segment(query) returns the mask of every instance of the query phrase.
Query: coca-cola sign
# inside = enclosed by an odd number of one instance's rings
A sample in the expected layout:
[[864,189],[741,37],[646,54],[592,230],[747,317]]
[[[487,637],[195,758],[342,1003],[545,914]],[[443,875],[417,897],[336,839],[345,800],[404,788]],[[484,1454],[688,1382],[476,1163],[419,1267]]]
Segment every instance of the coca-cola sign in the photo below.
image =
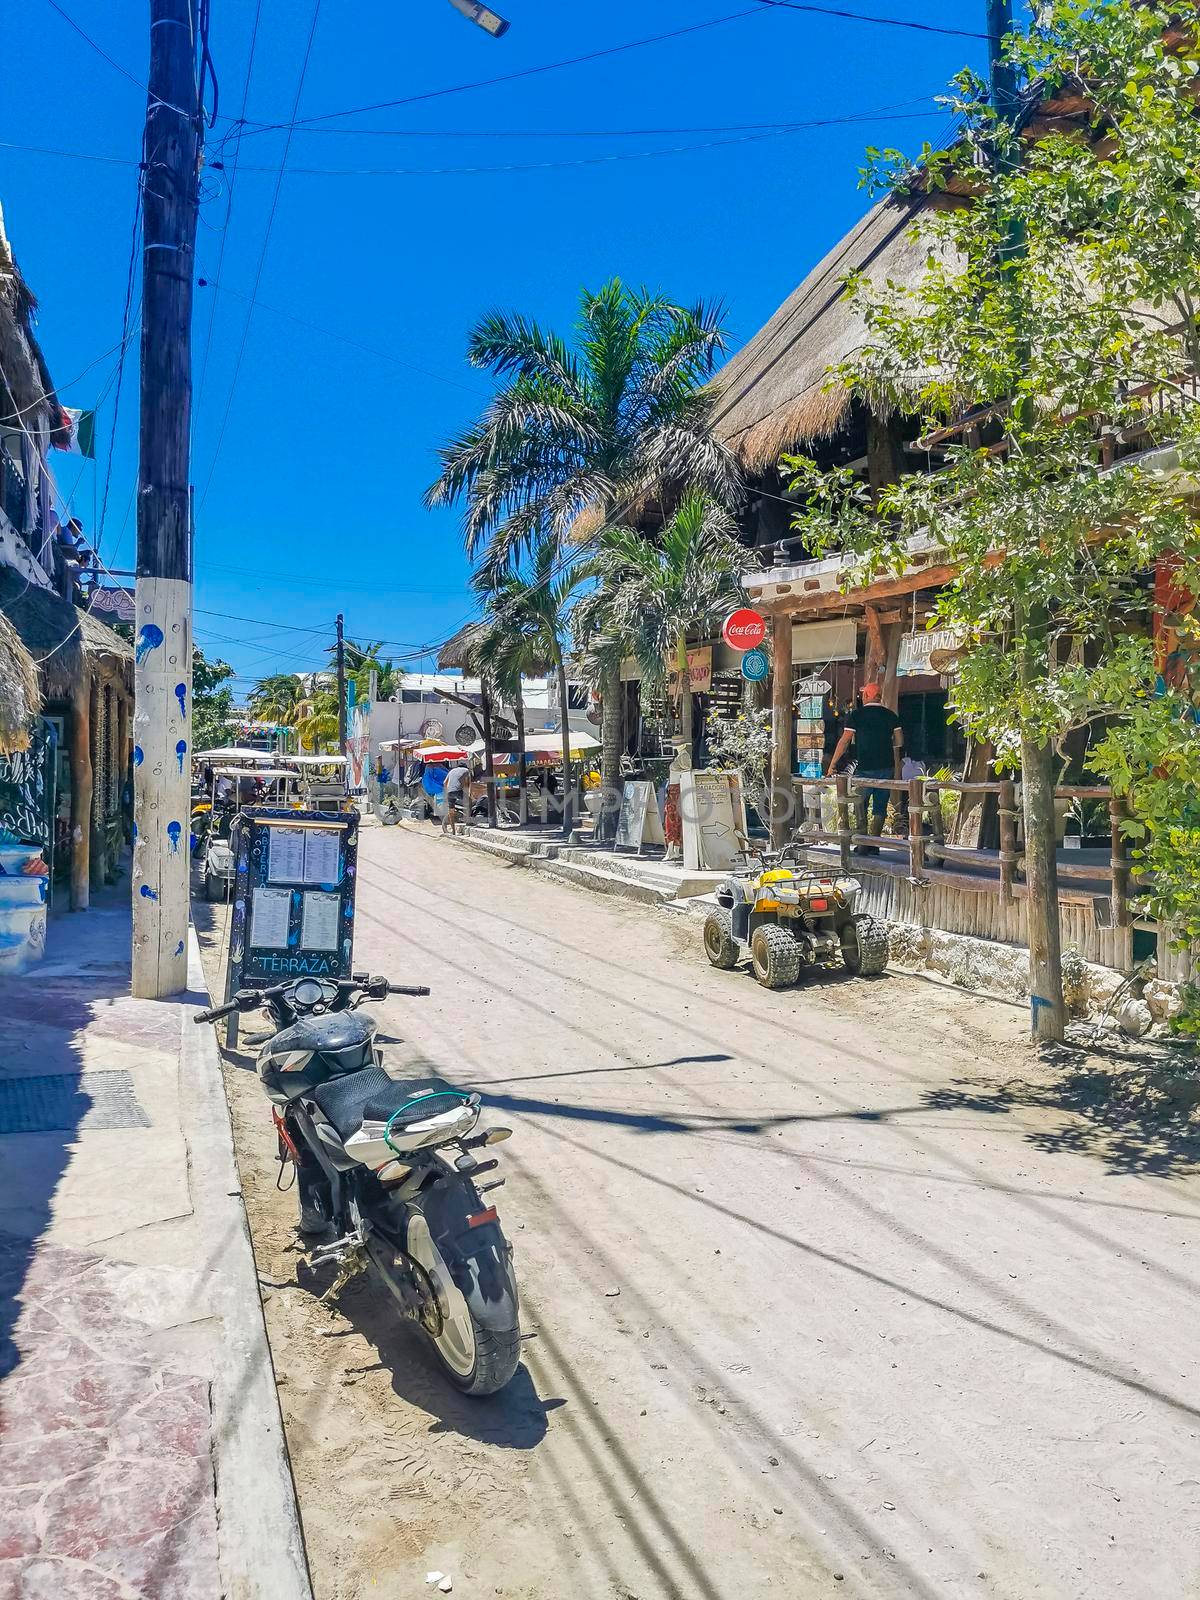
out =
[[748,608],[742,608],[732,612],[724,622],[722,636],[726,644],[736,651],[745,652],[756,648],[763,642],[766,632],[766,622],[762,615]]

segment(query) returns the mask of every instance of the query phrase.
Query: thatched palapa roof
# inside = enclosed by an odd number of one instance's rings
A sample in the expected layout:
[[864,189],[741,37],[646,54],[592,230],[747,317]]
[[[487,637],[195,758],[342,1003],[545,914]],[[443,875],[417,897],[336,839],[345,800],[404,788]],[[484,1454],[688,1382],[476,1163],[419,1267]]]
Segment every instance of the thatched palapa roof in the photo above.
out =
[[132,673],[133,648],[103,623],[67,602],[53,591],[30,583],[19,571],[0,567],[0,610],[15,629],[37,667],[46,699],[68,700],[83,676],[87,657],[107,659],[115,665]]
[[774,466],[782,452],[833,435],[848,415],[851,399],[843,387],[829,385],[828,369],[849,357],[863,342],[862,320],[845,297],[844,279],[857,272],[882,285],[886,279],[906,286],[918,283],[929,248],[912,237],[915,221],[931,201],[923,194],[913,197],[889,197],[875,206],[820,262],[753,338],[727,364],[714,380],[718,395],[712,418],[713,433],[733,450],[748,472],[762,471]]
[[29,740],[29,724],[42,705],[37,668],[32,657],[11,622],[0,612],[0,755],[8,755],[27,747]]
[[475,652],[485,627],[479,620],[473,620],[460,629],[442,645],[437,658],[437,671],[442,672],[454,669],[476,671],[478,665]]

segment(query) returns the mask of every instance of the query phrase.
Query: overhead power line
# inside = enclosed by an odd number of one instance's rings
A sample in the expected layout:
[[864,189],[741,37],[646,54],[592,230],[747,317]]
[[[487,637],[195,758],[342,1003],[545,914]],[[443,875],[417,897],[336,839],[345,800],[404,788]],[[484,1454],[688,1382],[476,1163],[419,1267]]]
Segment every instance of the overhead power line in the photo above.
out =
[[[234,145],[233,162],[228,174],[225,219],[222,229],[216,274],[219,281],[222,273],[232,213],[241,144],[240,137]],[[193,409],[193,435],[195,430],[195,419],[200,410],[203,397],[216,316],[216,302],[211,305],[201,363],[200,376]],[[244,118],[248,101],[261,13],[262,0],[256,0],[256,4],[239,116]]]
[[[896,120],[919,120],[942,114],[942,107],[932,105],[934,95],[897,103],[900,107],[931,102],[930,110],[907,112],[892,106],[832,117],[772,124],[747,125],[753,130],[735,137],[703,141],[699,143],[634,151],[617,151],[593,156],[556,158],[538,162],[406,168],[352,168],[288,166],[288,176],[341,177],[396,177],[469,176],[561,169],[678,155],[788,136],[829,127],[865,124],[886,116]],[[138,165],[130,159],[83,152],[0,141],[0,148],[17,149],[34,153],[129,166]],[[277,166],[237,163],[236,171],[265,175],[279,175]],[[671,130],[608,130],[612,137],[667,135]],[[473,137],[470,129],[443,133],[442,137]],[[602,137],[603,131],[578,133],[583,137]],[[569,137],[573,134],[547,132],[544,137]],[[209,170],[224,170],[222,163],[213,162]],[[536,137],[536,129],[515,136]],[[353,129],[312,131],[354,133]],[[495,132],[478,137],[502,136]]]
[[761,14],[761,8],[757,5],[691,25],[568,58],[482,79],[423,92],[395,99],[313,115],[288,124],[272,123],[256,124],[246,132],[255,134],[285,127],[306,127],[344,117],[419,103],[544,74],[639,49]]
[[[262,277],[292,141],[292,129],[289,125],[276,176],[276,180],[256,269],[255,278],[223,416],[200,505],[204,504],[216,470],[243,361],[254,311],[254,303]],[[300,103],[320,14],[322,0],[314,0],[313,12],[293,102],[293,119]]]
[[863,13],[847,9],[812,3],[804,3],[800,0],[758,0],[759,4],[766,7],[819,15],[845,20],[947,36],[973,39],[988,42],[991,34],[908,19]]
[[461,383],[399,357],[390,352],[322,326],[283,309],[246,295],[231,287],[212,280],[199,279],[200,286],[230,294],[244,301],[251,302],[253,306],[354,348],[477,397],[487,398],[486,390]]

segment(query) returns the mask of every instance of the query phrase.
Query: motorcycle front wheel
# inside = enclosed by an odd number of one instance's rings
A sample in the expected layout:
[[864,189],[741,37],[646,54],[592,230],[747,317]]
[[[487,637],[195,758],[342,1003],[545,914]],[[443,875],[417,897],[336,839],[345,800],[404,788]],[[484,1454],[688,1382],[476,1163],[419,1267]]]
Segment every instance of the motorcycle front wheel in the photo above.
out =
[[444,1218],[415,1209],[410,1212],[407,1229],[407,1251],[428,1277],[436,1300],[436,1311],[424,1328],[440,1366],[452,1383],[465,1394],[481,1396],[495,1393],[506,1385],[519,1365],[520,1341],[517,1291],[511,1263],[511,1252],[496,1221],[459,1233],[440,1226]]

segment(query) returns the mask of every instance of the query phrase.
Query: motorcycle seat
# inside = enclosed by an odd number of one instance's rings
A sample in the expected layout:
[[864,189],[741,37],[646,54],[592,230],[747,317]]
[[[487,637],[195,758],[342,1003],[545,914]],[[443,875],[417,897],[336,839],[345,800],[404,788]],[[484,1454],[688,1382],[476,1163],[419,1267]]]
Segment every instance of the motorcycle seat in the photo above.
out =
[[409,1101],[419,1095],[424,1096],[413,1108],[409,1120],[416,1122],[452,1109],[461,1104],[461,1093],[445,1080],[437,1076],[391,1079],[382,1068],[375,1067],[331,1078],[313,1090],[310,1096],[343,1140],[351,1136],[366,1122],[386,1122]]

